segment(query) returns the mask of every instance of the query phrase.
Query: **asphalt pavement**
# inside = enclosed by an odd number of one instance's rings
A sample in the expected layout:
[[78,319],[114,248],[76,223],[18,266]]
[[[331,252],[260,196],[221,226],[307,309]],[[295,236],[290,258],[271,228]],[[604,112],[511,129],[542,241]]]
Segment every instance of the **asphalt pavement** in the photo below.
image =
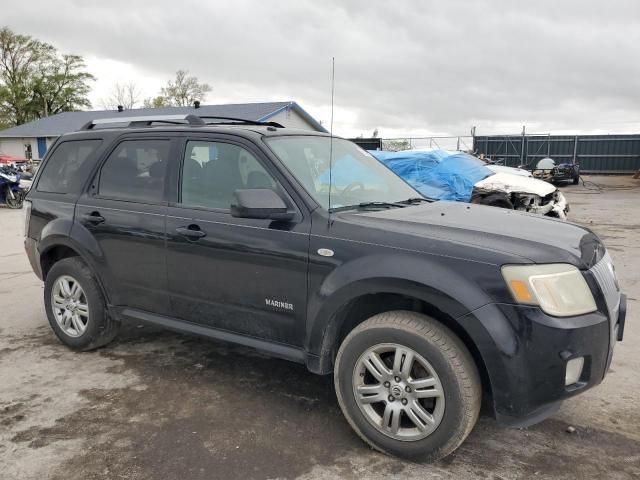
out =
[[0,208],[0,479],[223,479],[435,478],[450,479],[581,478],[640,479],[640,250],[640,182],[621,177],[590,177],[595,184],[562,187],[571,205],[570,220],[589,226],[604,239],[614,260],[622,287],[629,297],[627,325],[624,342],[617,345],[610,373],[601,385],[565,403],[553,417],[529,429],[503,429],[491,417],[483,416],[465,443],[451,456],[433,465],[412,464],[371,451],[350,429],[337,406],[331,378],[308,373],[303,366],[263,356],[250,350],[132,324],[125,327],[121,336],[111,345],[95,352],[75,353],[60,344],[48,326],[43,306],[43,287],[30,268],[22,246],[23,212]]

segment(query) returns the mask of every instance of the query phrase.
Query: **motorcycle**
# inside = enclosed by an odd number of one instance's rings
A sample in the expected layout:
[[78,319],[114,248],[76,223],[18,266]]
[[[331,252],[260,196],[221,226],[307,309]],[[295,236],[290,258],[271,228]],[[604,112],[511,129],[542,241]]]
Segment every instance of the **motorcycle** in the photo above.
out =
[[16,209],[22,208],[23,203],[26,192],[20,185],[21,174],[16,170],[8,166],[2,166],[0,169],[0,204],[5,203],[9,208]]

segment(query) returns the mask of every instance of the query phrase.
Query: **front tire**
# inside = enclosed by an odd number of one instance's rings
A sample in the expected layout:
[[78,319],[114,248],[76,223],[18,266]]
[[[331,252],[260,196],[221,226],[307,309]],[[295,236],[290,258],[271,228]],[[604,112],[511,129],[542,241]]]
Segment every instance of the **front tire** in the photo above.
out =
[[335,386],[339,404],[349,423],[359,436],[378,451],[416,461],[432,462],[450,454],[464,441],[477,421],[481,403],[481,383],[475,363],[463,343],[446,327],[429,317],[414,312],[394,311],[375,315],[358,326],[345,338],[337,354],[334,375]]
[[104,296],[93,274],[83,261],[78,257],[71,257],[60,260],[52,266],[45,280],[44,296],[46,313],[52,329],[62,343],[75,350],[86,351],[98,348],[111,342],[117,334],[119,329],[119,322],[112,318],[107,311]]
[[488,195],[477,202],[481,204],[501,208],[514,210],[514,206],[510,199],[504,194],[497,193],[493,193]]
[[20,193],[13,193],[10,186],[6,186],[7,189],[5,193],[5,201],[8,207],[14,209],[19,209],[23,207],[24,194]]

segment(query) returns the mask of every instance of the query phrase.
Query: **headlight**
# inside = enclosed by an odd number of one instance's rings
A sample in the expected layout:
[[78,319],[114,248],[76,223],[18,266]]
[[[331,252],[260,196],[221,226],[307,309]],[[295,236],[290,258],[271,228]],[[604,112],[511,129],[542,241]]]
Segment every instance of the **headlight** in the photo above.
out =
[[596,305],[592,294],[582,274],[576,267],[566,264],[548,264],[544,265],[512,265],[502,267],[502,274],[515,300],[520,303],[539,306],[542,310],[551,315],[560,317],[578,315],[592,312],[596,310]]

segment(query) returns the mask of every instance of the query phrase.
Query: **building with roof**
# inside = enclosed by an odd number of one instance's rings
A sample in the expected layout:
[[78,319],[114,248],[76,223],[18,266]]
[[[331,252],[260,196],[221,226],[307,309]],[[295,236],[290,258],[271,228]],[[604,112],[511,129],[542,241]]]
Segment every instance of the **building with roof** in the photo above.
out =
[[279,123],[286,127],[326,132],[323,126],[294,101],[278,102],[214,105],[203,105],[184,107],[142,108],[138,109],[65,112],[0,131],[0,153],[12,155],[30,157],[35,160],[41,160],[52,143],[61,135],[81,129],[87,123],[95,119],[113,118],[122,115],[127,117],[153,115],[191,114],[206,116],[218,116],[238,118],[256,121],[271,121]]

